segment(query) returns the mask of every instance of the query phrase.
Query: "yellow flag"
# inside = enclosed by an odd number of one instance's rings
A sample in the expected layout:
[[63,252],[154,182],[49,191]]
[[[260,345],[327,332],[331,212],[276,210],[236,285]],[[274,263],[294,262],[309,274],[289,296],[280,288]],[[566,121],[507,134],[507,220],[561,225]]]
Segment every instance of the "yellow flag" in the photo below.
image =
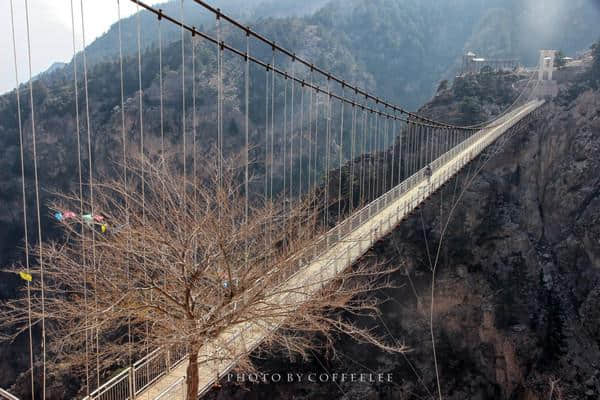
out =
[[30,282],[32,281],[32,275],[29,274],[25,272],[19,272],[20,277],[24,280]]

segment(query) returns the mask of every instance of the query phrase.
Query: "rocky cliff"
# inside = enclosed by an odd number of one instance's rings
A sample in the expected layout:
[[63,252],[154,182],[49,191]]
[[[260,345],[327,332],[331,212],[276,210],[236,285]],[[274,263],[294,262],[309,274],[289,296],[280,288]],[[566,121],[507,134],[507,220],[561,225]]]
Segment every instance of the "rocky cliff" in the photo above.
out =
[[[378,294],[384,301],[381,320],[365,321],[390,339],[402,341],[413,349],[405,355],[386,354],[341,338],[336,345],[335,358],[319,353],[310,361],[280,359],[262,363],[265,371],[282,374],[284,382],[287,373],[304,373],[304,382],[230,384],[239,377],[226,378],[209,397],[216,399],[312,399],[333,398],[356,399],[415,399],[437,397],[434,363],[429,326],[431,291],[431,272],[427,248],[434,254],[440,240],[440,231],[448,217],[453,200],[457,200],[469,177],[475,177],[458,202],[442,241],[436,283],[433,322],[442,395],[446,400],[483,399],[541,400],[546,399],[600,399],[600,204],[600,90],[582,89],[575,95],[568,90],[574,82],[563,82],[561,97],[548,103],[542,117],[505,143],[497,154],[486,163],[485,156],[465,168],[460,175],[365,256],[366,261],[391,263],[400,268],[395,278],[399,288]],[[392,373],[392,382],[331,382],[332,373]],[[455,102],[436,99],[423,109],[432,114],[458,108]],[[306,379],[310,372],[329,373],[330,382],[312,383]],[[449,99],[456,97],[455,86],[440,95]]]

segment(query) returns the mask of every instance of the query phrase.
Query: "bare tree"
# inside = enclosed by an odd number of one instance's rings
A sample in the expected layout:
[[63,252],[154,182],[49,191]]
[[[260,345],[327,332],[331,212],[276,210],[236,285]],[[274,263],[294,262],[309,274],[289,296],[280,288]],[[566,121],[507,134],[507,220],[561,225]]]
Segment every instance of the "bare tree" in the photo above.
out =
[[561,387],[559,386],[560,380],[560,378],[550,377],[549,380],[549,388],[550,386],[549,395],[549,400],[555,400],[553,399],[561,400],[563,399]]
[[[308,205],[314,202],[300,200],[292,207],[252,197],[246,210],[246,199],[240,184],[238,163],[234,160],[226,161],[224,171],[220,172],[214,159],[201,161],[202,177],[182,177],[170,163],[140,159],[129,164],[127,179],[107,179],[94,185],[93,203],[77,196],[65,196],[53,206],[60,214],[65,235],[62,241],[42,244],[46,282],[45,316],[48,328],[49,351],[57,368],[92,369],[97,373],[125,365],[151,350],[164,345],[186,350],[189,356],[187,375],[188,400],[194,399],[198,389],[198,367],[221,357],[228,358],[240,348],[218,341],[233,326],[254,323],[266,327],[262,350],[269,352],[282,349],[305,356],[316,346],[332,344],[336,331],[391,352],[406,350],[401,344],[385,344],[376,334],[345,319],[341,315],[362,315],[378,313],[377,301],[367,293],[390,285],[387,276],[392,270],[360,263],[340,273],[336,280],[298,279],[297,271],[307,264],[314,244],[320,233],[313,223],[315,210]],[[7,301],[0,309],[0,327],[13,338],[28,325],[27,298]],[[35,292],[31,306],[34,321],[42,318],[39,279],[35,273],[31,289]],[[223,351],[207,353],[202,350],[208,341],[217,342]],[[237,365],[242,369],[253,369],[246,353]],[[325,340],[317,343],[311,333],[320,333]]]

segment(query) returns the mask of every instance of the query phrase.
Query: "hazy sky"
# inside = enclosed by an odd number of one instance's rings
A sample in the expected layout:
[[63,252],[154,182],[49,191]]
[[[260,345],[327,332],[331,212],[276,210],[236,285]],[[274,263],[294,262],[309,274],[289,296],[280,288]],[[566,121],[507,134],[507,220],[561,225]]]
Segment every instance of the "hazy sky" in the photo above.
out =
[[[71,0],[29,0],[32,56],[32,64],[33,76],[45,70],[54,62],[58,61],[67,62],[73,57],[72,39]],[[0,94],[15,88],[15,72],[14,67],[10,12],[10,6],[11,0],[0,0]],[[87,44],[91,43],[95,38],[107,31],[111,24],[117,21],[117,0],[83,0]],[[14,11],[18,72],[20,82],[27,81],[29,75],[27,57],[26,24],[25,11],[25,0],[12,0]],[[78,50],[82,49],[81,17],[80,0],[73,0],[75,9],[76,45]],[[121,13],[123,17],[130,15],[136,11],[136,5],[128,0],[121,0]]]

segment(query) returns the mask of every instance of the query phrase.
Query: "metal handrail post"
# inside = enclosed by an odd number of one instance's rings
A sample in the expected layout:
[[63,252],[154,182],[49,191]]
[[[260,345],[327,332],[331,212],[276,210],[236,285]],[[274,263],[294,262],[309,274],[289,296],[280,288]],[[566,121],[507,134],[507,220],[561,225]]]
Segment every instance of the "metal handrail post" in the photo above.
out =
[[135,400],[136,398],[135,372],[134,368],[130,365],[128,373],[129,385],[129,389],[131,397],[132,400]]

